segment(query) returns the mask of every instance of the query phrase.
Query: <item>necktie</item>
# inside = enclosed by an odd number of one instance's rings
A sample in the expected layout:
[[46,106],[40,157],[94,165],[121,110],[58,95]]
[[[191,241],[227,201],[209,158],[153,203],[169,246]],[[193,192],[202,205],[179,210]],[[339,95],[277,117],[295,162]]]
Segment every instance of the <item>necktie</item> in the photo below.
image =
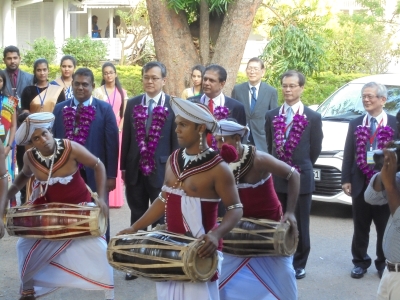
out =
[[208,107],[212,114],[214,111],[214,103],[213,99],[209,99],[208,106]]
[[291,107],[289,107],[286,112],[286,124],[288,127],[286,131],[286,137],[288,136],[290,131],[291,125],[293,118],[293,111]]
[[[371,137],[375,134],[376,128],[376,123],[377,123],[376,119],[372,117],[370,120],[371,124],[370,129],[370,133]],[[376,149],[376,135],[375,137],[371,146],[372,146],[373,149]]]
[[148,135],[150,127],[151,127],[152,119],[152,114],[155,102],[153,99],[150,99],[148,107],[148,117],[146,125],[146,135]]
[[255,106],[257,101],[256,96],[256,87],[251,87],[252,92],[251,93],[251,112],[252,112]]
[[17,76],[15,72],[12,73],[13,87],[16,88],[17,84]]

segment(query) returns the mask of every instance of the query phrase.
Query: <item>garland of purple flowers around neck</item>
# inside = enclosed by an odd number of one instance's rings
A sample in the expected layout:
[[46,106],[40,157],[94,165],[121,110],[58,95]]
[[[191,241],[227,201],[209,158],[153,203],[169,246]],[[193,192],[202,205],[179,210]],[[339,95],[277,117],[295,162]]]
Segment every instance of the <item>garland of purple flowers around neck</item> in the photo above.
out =
[[149,131],[147,141],[146,138],[146,122],[148,115],[148,106],[145,106],[145,93],[143,96],[141,104],[134,107],[133,112],[134,127],[136,128],[136,140],[138,144],[141,157],[139,163],[142,173],[147,176],[153,172],[155,168],[155,163],[154,154],[158,145],[161,135],[161,131],[169,113],[168,108],[164,107],[165,99],[165,94],[162,92],[161,101],[161,105],[154,106],[152,113],[152,122]]
[[[214,113],[213,114],[217,121],[219,121],[227,118],[229,114],[229,110],[227,107],[223,106],[218,106],[214,109]],[[216,139],[214,135],[211,135],[211,139],[212,143],[211,148],[217,151],[218,150],[217,143]]]
[[76,107],[69,106],[65,106],[63,110],[63,118],[65,129],[65,137],[70,140],[78,143],[84,146],[89,134],[90,126],[92,122],[95,118],[96,110],[94,106],[90,105],[87,106],[83,106],[79,109]]
[[[370,126],[365,126],[359,125],[354,133],[356,137],[356,162],[359,168],[366,177],[366,183],[368,183],[372,177],[377,171],[372,169],[373,165],[369,166],[366,159],[366,152],[368,141],[370,138]],[[379,126],[377,130],[377,136],[376,134],[377,142],[377,149],[383,149],[388,142],[392,140],[394,135],[394,131],[391,127],[387,126]]]
[[274,127],[275,131],[274,135],[277,155],[279,159],[294,167],[298,172],[302,172],[299,166],[293,164],[292,158],[294,150],[299,143],[302,135],[304,131],[308,124],[308,121],[305,115],[301,115],[297,113],[293,118],[293,123],[289,133],[288,139],[285,141],[286,116],[281,114],[275,117],[272,123]]

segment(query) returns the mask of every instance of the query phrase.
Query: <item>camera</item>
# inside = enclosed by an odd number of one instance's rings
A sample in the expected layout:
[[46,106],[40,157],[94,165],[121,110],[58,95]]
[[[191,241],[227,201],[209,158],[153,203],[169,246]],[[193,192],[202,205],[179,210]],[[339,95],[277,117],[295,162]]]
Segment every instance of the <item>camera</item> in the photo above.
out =
[[[389,151],[395,152],[397,157],[397,172],[399,172],[400,170],[399,158],[400,156],[400,139],[395,141],[390,142],[386,145],[386,149]],[[384,162],[384,154],[383,150],[374,150],[374,154],[373,157],[375,164],[374,169],[378,171],[382,169]]]

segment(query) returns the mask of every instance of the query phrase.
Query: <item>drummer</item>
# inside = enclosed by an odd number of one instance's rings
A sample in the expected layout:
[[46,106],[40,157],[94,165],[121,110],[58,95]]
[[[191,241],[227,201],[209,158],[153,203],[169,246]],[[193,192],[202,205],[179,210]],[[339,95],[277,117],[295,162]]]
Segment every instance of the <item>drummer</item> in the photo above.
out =
[[[227,144],[235,147],[238,154],[238,160],[229,164],[235,177],[240,198],[243,205],[243,217],[249,218],[268,219],[278,221],[287,221],[291,224],[290,234],[298,235],[296,219],[294,214],[299,191],[300,177],[298,172],[285,163],[262,151],[257,151],[254,146],[241,144],[243,137],[247,140],[250,129],[231,120],[220,120],[219,125],[219,130],[214,134],[222,156],[224,156],[222,145]],[[293,257],[276,256],[245,258],[237,257],[224,253],[224,257],[219,289],[221,299],[270,299],[271,296],[278,299],[297,299],[297,288],[294,270],[292,264]],[[282,216],[282,208],[274,188],[271,174],[288,179],[288,205],[286,213]]]
[[[175,115],[176,131],[179,144],[181,148],[172,153],[167,162],[164,184],[161,193],[144,215],[130,227],[117,234],[123,234],[134,233],[150,225],[165,214],[165,223],[168,230],[180,234],[190,235],[204,241],[204,245],[199,250],[199,257],[211,257],[221,245],[221,238],[231,230],[242,216],[242,206],[240,202],[233,175],[228,166],[217,153],[207,146],[206,137],[208,132],[213,133],[217,128],[217,122],[206,106],[176,98],[172,98],[170,103]],[[173,281],[156,282],[158,299],[205,299],[219,299],[217,274],[208,282],[193,283]],[[221,199],[227,211],[222,223],[217,227],[217,215],[218,203]],[[221,262],[222,253],[218,252]]]
[[[29,115],[16,132],[16,141],[18,145],[25,145],[30,144],[34,147],[24,153],[24,166],[8,191],[7,195],[2,194],[0,204],[0,216],[4,215],[7,203],[6,199],[13,197],[27,182],[33,174],[36,179],[34,191],[28,205],[53,202],[76,204],[91,202],[91,197],[78,170],[80,164],[94,169],[98,189],[99,205],[103,215],[108,216],[108,208],[104,201],[106,181],[105,169],[103,163],[89,152],[82,146],[66,139],[54,139],[51,133],[54,117],[52,113],[43,112]],[[30,300],[53,291],[60,287],[67,287],[94,290],[104,290],[106,299],[114,299],[113,271],[107,260],[106,255],[107,245],[103,237],[91,237],[72,240],[54,241],[42,239],[20,238],[17,243],[18,260],[21,279],[21,299]],[[4,225],[0,221],[0,239],[4,234]]]

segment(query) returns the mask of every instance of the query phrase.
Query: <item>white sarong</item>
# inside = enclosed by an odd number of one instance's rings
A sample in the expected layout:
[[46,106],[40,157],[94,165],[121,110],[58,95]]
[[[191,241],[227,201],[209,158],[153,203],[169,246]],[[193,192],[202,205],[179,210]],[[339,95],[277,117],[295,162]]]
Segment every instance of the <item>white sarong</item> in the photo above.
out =
[[233,300],[251,299],[264,300],[274,300],[278,299],[287,300],[297,299],[297,287],[294,270],[292,264],[293,257],[276,256],[247,258],[237,257],[224,253],[224,257],[221,276],[219,280],[220,299]]
[[[200,282],[193,283],[191,282],[173,281],[157,282],[156,284],[158,300],[195,300],[199,299],[206,300],[219,300],[219,293],[218,289],[219,281]],[[193,235],[197,238],[204,234],[205,230],[202,223],[201,201],[210,201],[217,202],[221,200],[217,199],[203,199],[195,197],[190,197],[185,194],[183,190],[168,188],[170,187],[163,186],[162,190],[166,192],[176,194],[181,196],[181,206],[184,222],[184,226],[191,231]],[[221,267],[223,259],[222,253],[218,251],[218,273],[221,274]]]
[[20,238],[17,243],[17,247],[21,285],[21,291],[26,290],[34,289],[36,297],[44,295],[53,291],[61,287],[67,287],[84,289],[89,290],[105,290],[105,299],[114,299],[114,291],[113,270],[108,263],[106,255],[107,244],[103,237],[94,238],[83,238],[71,240],[57,241],[53,241],[37,239]]

